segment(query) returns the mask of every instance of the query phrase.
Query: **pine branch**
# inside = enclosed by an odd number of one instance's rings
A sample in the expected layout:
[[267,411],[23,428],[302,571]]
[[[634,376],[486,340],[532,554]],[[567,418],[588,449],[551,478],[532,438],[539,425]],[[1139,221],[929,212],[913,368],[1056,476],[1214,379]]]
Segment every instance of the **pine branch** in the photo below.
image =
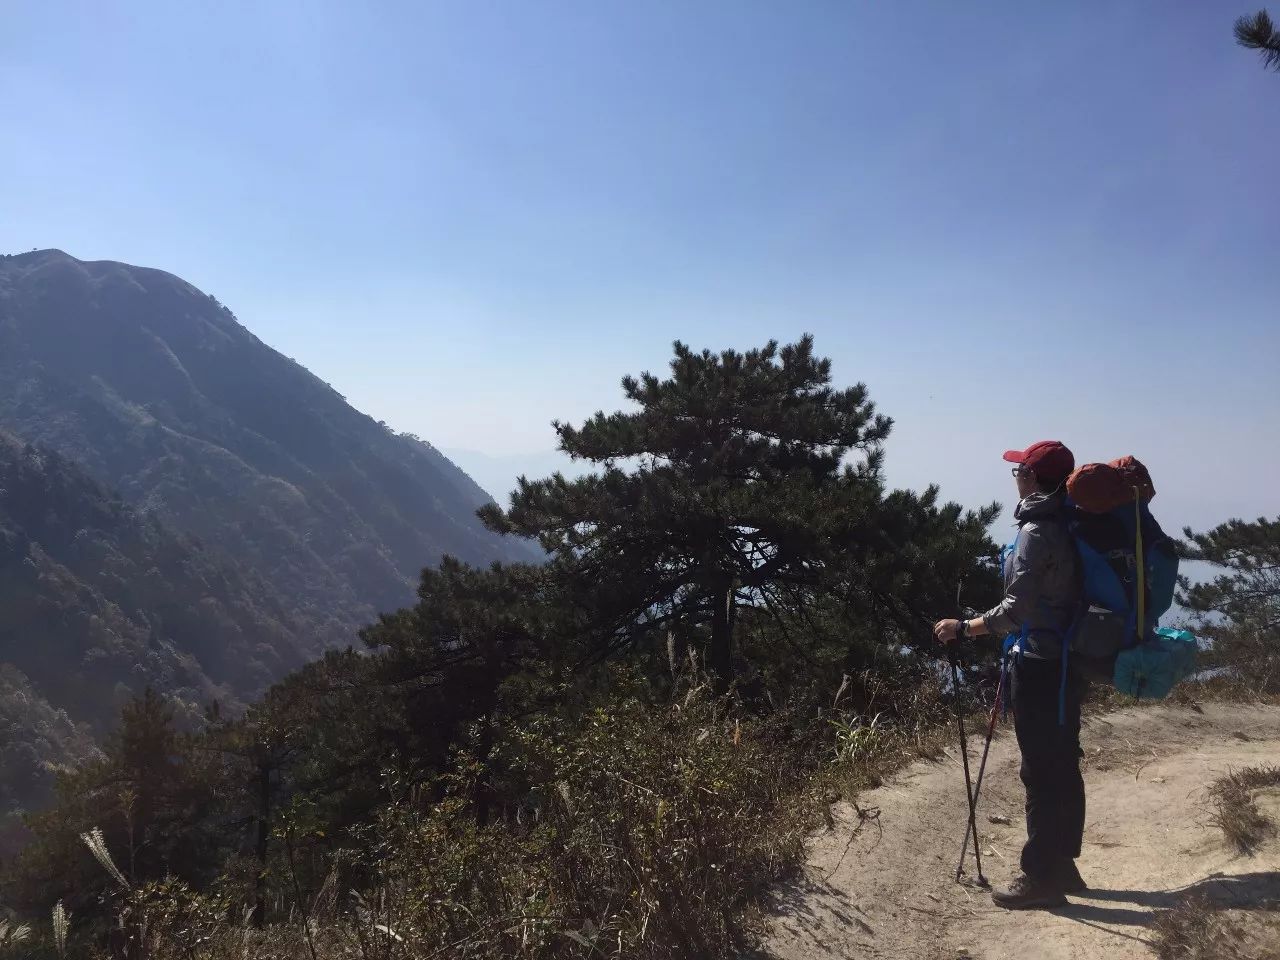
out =
[[1236,20],[1234,27],[1234,33],[1237,44],[1245,48],[1258,51],[1263,61],[1264,69],[1272,69],[1280,71],[1280,31],[1275,30],[1273,22],[1265,9],[1252,16],[1243,16]]

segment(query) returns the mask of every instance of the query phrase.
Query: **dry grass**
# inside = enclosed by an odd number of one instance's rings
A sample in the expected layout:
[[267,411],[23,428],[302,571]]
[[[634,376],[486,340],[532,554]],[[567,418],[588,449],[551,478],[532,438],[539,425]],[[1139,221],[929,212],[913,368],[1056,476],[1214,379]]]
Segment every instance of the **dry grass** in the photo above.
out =
[[[462,755],[441,796],[424,788],[396,789],[373,823],[352,829],[350,843],[317,869],[296,874],[289,856],[264,930],[254,929],[245,911],[253,890],[229,877],[200,892],[174,880],[135,886],[117,881],[108,907],[115,916],[110,932],[72,922],[70,956],[98,959],[106,954],[138,960],[590,960],[606,957],[663,960],[738,956],[751,938],[753,909],[764,889],[803,863],[806,837],[819,820],[817,737],[830,729],[816,722],[802,723],[785,714],[752,718],[697,687],[678,703],[656,707],[632,698],[616,701],[572,719],[536,716],[502,731],[485,767]],[[847,723],[844,744],[849,768],[867,769],[907,726]],[[488,824],[477,822],[471,800],[480,775],[504,801]],[[109,876],[119,872],[99,835],[89,832],[84,840]],[[42,960],[51,954],[52,938],[42,929]]]
[[[494,788],[514,800],[486,827],[469,815],[471,765],[465,764],[442,801],[410,793],[389,804],[333,867],[321,890],[284,888],[266,930],[254,930],[243,908],[250,895],[230,881],[202,893],[172,881],[113,891],[116,918],[111,945],[81,923],[73,923],[71,956],[102,958],[104,949],[148,960],[485,960],[625,957],[654,960],[740,956],[759,932],[763,892],[804,863],[806,839],[833,801],[877,784],[892,771],[920,757],[936,757],[954,738],[954,716],[939,684],[917,684],[858,692],[857,709],[827,711],[806,721],[784,713],[755,718],[695,690],[665,709],[624,699],[573,721],[534,717],[501,735],[491,761]],[[42,959],[53,955],[54,939],[41,930]],[[113,866],[107,853],[98,858],[109,874]]]
[[1212,677],[1206,680],[1186,681],[1177,685],[1165,702],[1183,706],[1193,706],[1203,701],[1280,704],[1280,695],[1260,689],[1258,684],[1249,681],[1238,674],[1227,674]]
[[1101,715],[1117,710],[1136,707],[1143,708],[1166,706],[1177,706],[1195,709],[1203,702],[1280,704],[1280,695],[1260,691],[1256,686],[1234,675],[1222,675],[1203,680],[1188,680],[1176,685],[1167,697],[1161,700],[1137,699],[1121,693],[1107,683],[1095,682],[1090,684],[1084,706],[1085,715]]
[[1246,910],[1220,909],[1207,896],[1192,896],[1175,908],[1157,914],[1152,924],[1152,945],[1160,960],[1275,960],[1280,939],[1280,911],[1263,909]]
[[[837,798],[852,798],[862,791],[880,786],[886,777],[917,760],[937,760],[956,738],[953,708],[938,684],[922,684],[914,689],[895,691],[893,717],[877,714],[870,722],[856,715],[837,715],[829,722],[834,730],[835,750],[834,762],[818,769],[814,774],[824,787],[816,794],[825,801]],[[971,730],[985,729],[986,714],[979,708],[973,708],[965,725]]]
[[1210,789],[1210,801],[1214,808],[1211,822],[1220,828],[1230,843],[1242,854],[1252,854],[1260,844],[1276,832],[1276,824],[1259,810],[1255,800],[1255,792],[1260,789],[1280,786],[1280,766],[1262,766],[1233,771],[1214,783]]
[[[197,893],[172,882],[120,893],[118,932],[129,934],[130,955],[154,960],[339,960],[470,960],[634,957],[649,960],[739,956],[759,930],[762,892],[803,863],[806,837],[835,798],[851,798],[916,758],[936,758],[955,738],[953,705],[936,684],[886,688],[858,684],[856,708],[828,711],[812,722],[743,716],[695,693],[667,709],[626,701],[592,712],[577,723],[530,720],[501,739],[496,757],[516,800],[512,808],[483,829],[467,818],[465,782],[453,799],[427,805],[410,795],[388,807],[349,861],[337,864],[321,891],[306,890],[263,931],[253,929],[243,909],[244,892]],[[1161,916],[1156,927],[1162,957],[1195,960],[1269,955],[1246,952],[1258,935],[1275,943],[1274,911],[1221,911],[1193,902]],[[1240,770],[1214,786],[1221,811],[1257,810],[1252,791],[1280,781],[1280,768]],[[69,956],[104,957],[105,941],[83,937]],[[986,712],[975,702],[968,727],[976,738],[986,729]],[[55,941],[42,932],[43,958],[55,956]]]

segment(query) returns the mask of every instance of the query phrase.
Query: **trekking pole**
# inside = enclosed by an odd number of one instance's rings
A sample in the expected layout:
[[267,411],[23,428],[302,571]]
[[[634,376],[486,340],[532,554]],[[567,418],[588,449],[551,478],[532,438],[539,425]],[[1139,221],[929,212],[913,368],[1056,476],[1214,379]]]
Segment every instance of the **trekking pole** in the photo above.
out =
[[[985,743],[973,792],[973,806],[975,810],[979,799],[989,752],[999,712],[1002,704],[1008,671],[1007,659],[1003,657],[994,702],[991,709]],[[956,873],[957,883],[963,874],[963,866],[970,836],[974,836],[975,855],[980,841],[976,832],[976,818],[972,818],[967,826]],[[979,862],[979,883],[985,886],[985,880],[982,876]]]
[[[976,800],[973,790],[967,750],[967,739],[964,723],[964,713],[960,698],[960,673],[958,652],[949,649],[949,656],[953,679],[953,685],[956,697],[956,709],[966,790],[969,808],[969,827],[977,838],[976,813]],[[974,850],[979,885],[985,886],[987,882],[982,871],[979,845],[975,839]],[[956,882],[960,882],[963,872],[963,858],[957,869]],[[966,833],[966,848],[968,835]]]

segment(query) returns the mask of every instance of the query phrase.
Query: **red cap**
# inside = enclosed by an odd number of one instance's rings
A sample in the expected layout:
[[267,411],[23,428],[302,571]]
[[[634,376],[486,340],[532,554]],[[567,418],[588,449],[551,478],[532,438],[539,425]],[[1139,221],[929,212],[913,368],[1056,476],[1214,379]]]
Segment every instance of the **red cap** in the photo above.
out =
[[1003,456],[1004,461],[1021,464],[1034,471],[1040,480],[1050,482],[1067,478],[1073,472],[1075,464],[1073,454],[1065,445],[1058,441],[1040,441],[1021,451],[1017,450],[1006,451]]

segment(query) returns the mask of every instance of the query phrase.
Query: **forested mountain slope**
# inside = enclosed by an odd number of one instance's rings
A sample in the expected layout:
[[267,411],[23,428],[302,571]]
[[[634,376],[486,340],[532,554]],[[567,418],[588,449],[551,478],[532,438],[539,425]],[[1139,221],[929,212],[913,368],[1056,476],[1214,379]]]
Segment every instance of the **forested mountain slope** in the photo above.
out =
[[335,390],[252,335],[216,300],[169,273],[112,262],[82,262],[56,249],[0,258],[0,427],[65,455],[135,506],[260,576],[306,629],[302,642],[311,653],[350,641],[359,626],[410,601],[419,570],[449,553],[472,563],[533,556],[527,545],[486,532],[474,515],[488,496],[430,444],[389,429],[350,406]]

